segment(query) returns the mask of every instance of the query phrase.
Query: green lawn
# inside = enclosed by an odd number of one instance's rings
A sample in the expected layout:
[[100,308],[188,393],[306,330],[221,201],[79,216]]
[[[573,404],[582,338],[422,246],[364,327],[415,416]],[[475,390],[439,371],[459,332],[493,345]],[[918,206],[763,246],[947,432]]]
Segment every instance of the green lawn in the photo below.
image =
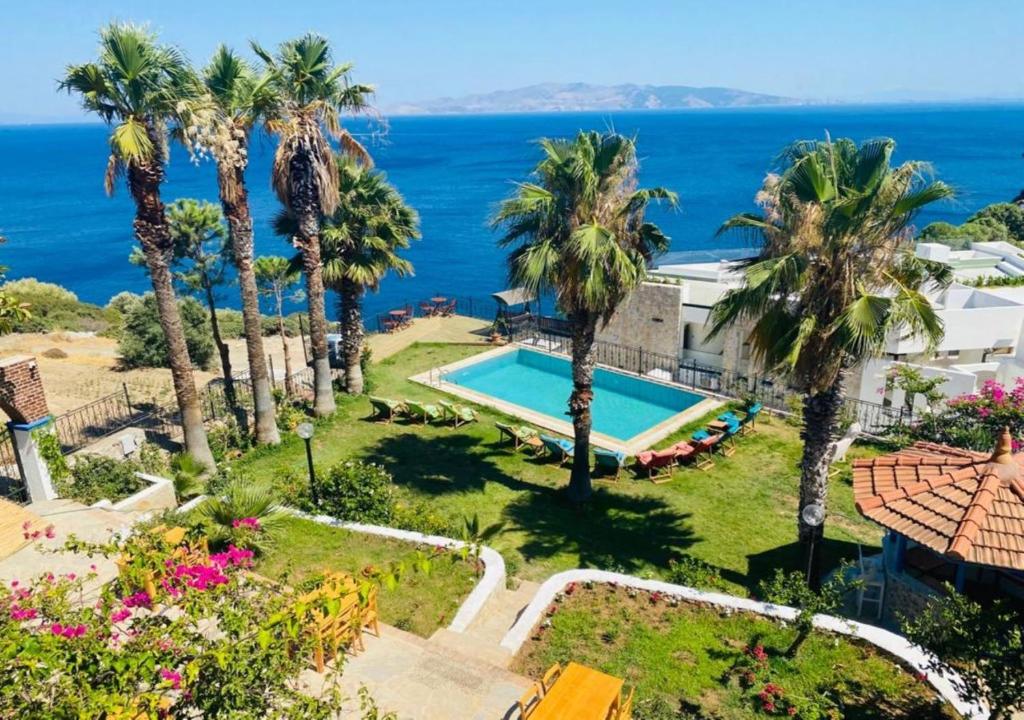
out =
[[[559,490],[568,483],[569,470],[499,446],[494,421],[508,418],[482,407],[480,423],[454,430],[447,427],[372,423],[367,398],[342,398],[336,416],[318,423],[313,443],[314,457],[320,467],[354,456],[382,464],[393,474],[402,501],[422,505],[456,524],[477,512],[482,523],[506,522],[506,530],[492,543],[506,558],[514,575],[538,581],[563,568],[589,567],[658,574],[672,557],[686,552],[718,568],[732,591],[751,591],[776,567],[797,568],[799,554],[795,539],[795,516],[800,442],[795,430],[778,419],[758,423],[759,433],[741,438],[732,458],[720,458],[712,471],[679,470],[673,483],[658,486],[626,476],[616,484],[602,483],[587,509],[579,511],[564,504]],[[395,398],[431,399],[442,394],[406,380],[409,376],[480,351],[479,347],[420,343],[371,368],[372,394]],[[857,516],[848,479],[838,478],[832,485],[824,551],[828,563],[856,555],[856,541],[877,547],[881,529]],[[293,436],[277,448],[258,451],[235,462],[236,470],[251,477],[270,480],[291,492],[304,486],[306,474],[303,445]],[[665,441],[664,446],[691,433],[696,424]]]
[[[739,720],[761,717],[759,694],[767,681],[783,687],[782,703],[794,703],[801,717],[840,717],[851,720],[945,720],[959,716],[949,707],[941,704],[935,691],[868,645],[837,636],[813,633],[792,661],[783,656],[795,632],[769,620],[742,613],[729,614],[687,603],[671,608],[663,598],[655,605],[645,592],[631,599],[624,590],[596,584],[590,591],[581,587],[558,606],[550,625],[527,643],[516,660],[515,671],[537,679],[553,663],[573,660],[624,678],[627,684],[636,687],[639,709],[659,699],[673,708],[698,705],[702,713],[691,717]],[[770,673],[758,672],[749,688],[743,688],[742,671],[734,669],[737,662],[751,662],[745,649],[760,644],[768,651]],[[839,715],[813,714],[838,707]]]
[[290,517],[283,520],[273,548],[259,560],[256,570],[265,576],[291,584],[297,584],[326,570],[344,571],[357,576],[367,565],[383,568],[394,562],[404,562],[406,569],[393,589],[382,588],[379,605],[383,622],[428,638],[435,630],[448,624],[476,581],[471,564],[454,553],[444,553],[431,560],[429,572],[415,572],[410,561],[415,558],[416,546],[411,543],[342,530],[299,518]]

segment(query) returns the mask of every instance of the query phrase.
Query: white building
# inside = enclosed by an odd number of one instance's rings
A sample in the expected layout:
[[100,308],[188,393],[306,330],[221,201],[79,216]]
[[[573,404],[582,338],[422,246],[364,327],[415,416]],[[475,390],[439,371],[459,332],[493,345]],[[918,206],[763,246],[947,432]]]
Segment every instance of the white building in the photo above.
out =
[[[947,397],[975,391],[985,380],[994,379],[1009,384],[1024,373],[1024,286],[973,286],[983,278],[1024,278],[1024,251],[1007,243],[977,243],[968,250],[952,251],[945,245],[921,244],[917,254],[952,265],[956,281],[947,289],[930,298],[945,326],[945,337],[935,349],[929,351],[922,340],[894,336],[889,340],[884,357],[865,364],[849,380],[848,395],[868,402],[901,405],[905,400],[899,390],[885,391],[886,370],[896,362],[917,366],[925,376],[942,375],[947,381],[939,388]],[[651,271],[651,281],[631,301],[630,325],[636,330],[642,322],[642,308],[657,306],[661,333],[675,332],[678,357],[716,368],[746,374],[753,373],[743,331],[737,329],[711,341],[706,338],[709,310],[728,289],[739,286],[741,279],[728,260],[707,261],[683,252],[665,256]],[[664,323],[666,297],[679,304],[678,322]]]

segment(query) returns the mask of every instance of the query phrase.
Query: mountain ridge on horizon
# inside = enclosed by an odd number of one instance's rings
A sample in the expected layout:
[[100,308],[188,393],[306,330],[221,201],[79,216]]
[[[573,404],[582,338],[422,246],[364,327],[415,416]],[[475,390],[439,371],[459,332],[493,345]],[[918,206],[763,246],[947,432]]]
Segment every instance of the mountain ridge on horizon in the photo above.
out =
[[567,83],[546,82],[505,90],[498,90],[455,97],[444,97],[414,102],[394,103],[382,109],[386,115],[419,115],[554,112],[575,112],[595,110],[663,110],[717,108],[790,106],[821,104],[816,101],[715,86],[706,87],[625,83],[616,85],[599,85],[581,82]]

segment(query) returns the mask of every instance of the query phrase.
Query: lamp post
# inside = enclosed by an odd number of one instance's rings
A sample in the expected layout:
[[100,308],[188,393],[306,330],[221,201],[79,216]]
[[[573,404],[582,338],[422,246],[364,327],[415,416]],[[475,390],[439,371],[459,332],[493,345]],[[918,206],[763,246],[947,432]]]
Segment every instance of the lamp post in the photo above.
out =
[[823,506],[817,503],[810,503],[804,507],[801,513],[801,517],[804,523],[812,528],[809,548],[807,572],[806,579],[809,586],[814,587],[814,583],[812,583],[812,575],[815,564],[815,541],[817,533],[817,529],[822,525],[825,519],[825,510]]
[[314,506],[319,507],[319,502],[311,446],[311,442],[314,432],[314,427],[312,423],[305,422],[300,424],[296,428],[296,434],[304,441],[308,466],[309,480],[311,496]]

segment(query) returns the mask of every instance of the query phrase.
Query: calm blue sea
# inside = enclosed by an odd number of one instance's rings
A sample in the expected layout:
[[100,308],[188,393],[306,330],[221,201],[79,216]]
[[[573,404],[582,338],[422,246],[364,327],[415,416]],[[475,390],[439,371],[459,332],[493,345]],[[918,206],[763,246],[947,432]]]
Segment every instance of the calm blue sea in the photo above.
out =
[[[821,137],[825,131],[862,140],[887,134],[898,141],[898,158],[931,161],[938,176],[959,188],[960,198],[921,217],[920,224],[939,219],[959,221],[987,203],[1011,199],[1024,185],[1024,105],[1012,106],[877,106],[603,114],[560,114],[393,118],[383,140],[367,139],[378,164],[421,215],[423,238],[408,254],[417,269],[415,278],[388,280],[368,302],[371,312],[434,294],[486,295],[505,286],[503,261],[486,222],[496,203],[512,191],[514,181],[525,179],[538,154],[531,142],[541,137],[569,135],[580,129],[613,129],[638,136],[643,183],[665,185],[681,193],[682,207],[678,214],[652,213],[671,236],[674,251],[737,246],[737,240],[713,239],[714,230],[728,215],[751,208],[753,195],[780,148],[796,139]],[[9,277],[33,277],[67,286],[85,300],[102,303],[121,290],[144,291],[148,283],[140,270],[128,264],[133,208],[123,187],[110,199],[102,192],[107,130],[99,125],[0,127],[0,231],[10,239],[0,250],[0,263],[10,266]],[[289,245],[271,234],[268,223],[278,208],[268,182],[272,142],[258,141],[248,175],[256,224],[256,247],[259,254],[289,254]],[[212,166],[194,166],[180,148],[174,149],[164,198],[195,197],[217,200]],[[225,305],[238,306],[233,291],[228,291]]]

